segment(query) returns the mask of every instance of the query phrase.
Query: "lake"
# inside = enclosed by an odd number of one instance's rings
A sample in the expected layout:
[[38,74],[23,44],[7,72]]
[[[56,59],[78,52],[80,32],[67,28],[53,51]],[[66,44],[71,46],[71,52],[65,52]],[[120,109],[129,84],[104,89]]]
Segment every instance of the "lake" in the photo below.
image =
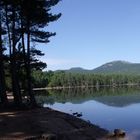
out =
[[93,88],[87,89],[89,88],[83,88],[59,90],[42,91],[38,91],[36,96],[39,103],[43,103],[44,107],[49,107],[53,109],[72,114],[76,112],[83,115],[80,118],[90,122],[108,130],[112,131],[117,128],[120,128],[126,131],[128,136],[127,139],[132,140],[140,140],[140,88],[138,87],[133,87],[135,88],[129,87],[130,88],[123,87],[125,88],[105,88],[97,89]]

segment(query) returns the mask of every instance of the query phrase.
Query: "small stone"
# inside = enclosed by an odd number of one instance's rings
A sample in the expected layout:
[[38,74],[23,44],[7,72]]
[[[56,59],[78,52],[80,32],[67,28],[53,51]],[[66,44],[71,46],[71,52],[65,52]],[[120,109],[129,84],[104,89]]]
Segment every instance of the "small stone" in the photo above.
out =
[[125,131],[121,129],[114,129],[114,132],[115,136],[125,136]]
[[77,113],[77,117],[81,117],[82,115],[82,113],[78,114]]
[[40,140],[41,137],[39,136],[32,136],[30,137],[24,139],[26,140]]
[[42,137],[43,139],[48,140],[57,140],[57,136],[54,134],[43,134]]
[[74,116],[78,114],[78,112],[76,112],[71,114],[75,115]]

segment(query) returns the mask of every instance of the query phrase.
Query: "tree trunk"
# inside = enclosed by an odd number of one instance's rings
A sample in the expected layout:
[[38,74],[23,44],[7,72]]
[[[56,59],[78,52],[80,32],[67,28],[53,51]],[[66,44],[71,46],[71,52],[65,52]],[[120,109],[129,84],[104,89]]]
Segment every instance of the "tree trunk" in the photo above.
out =
[[20,106],[22,103],[22,98],[20,88],[18,76],[19,76],[18,73],[18,71],[16,61],[16,50],[15,35],[15,12],[14,7],[13,5],[12,16],[13,14],[12,18],[13,22],[12,20],[12,56],[10,56],[11,60],[11,65],[12,81],[12,86],[14,98],[14,101],[17,106]]
[[8,101],[6,93],[6,89],[5,74],[4,70],[3,57],[3,51],[2,38],[2,34],[1,19],[1,13],[0,16],[0,92],[1,102],[4,106],[5,105],[9,102]]
[[37,104],[33,93],[32,86],[31,70],[30,59],[30,24],[28,20],[27,27],[27,70],[26,68],[27,72],[27,86],[28,94],[30,97],[30,102],[32,106],[36,106]]

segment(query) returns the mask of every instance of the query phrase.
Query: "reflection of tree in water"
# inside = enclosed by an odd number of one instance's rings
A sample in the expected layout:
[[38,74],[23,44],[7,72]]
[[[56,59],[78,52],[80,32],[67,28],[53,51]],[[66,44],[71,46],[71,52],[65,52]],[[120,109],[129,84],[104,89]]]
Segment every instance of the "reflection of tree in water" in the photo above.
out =
[[[130,87],[116,88],[108,88],[110,87],[103,88],[103,87],[99,89],[95,88],[72,88],[68,89],[52,90],[48,90],[36,91],[36,97],[39,103],[44,103],[44,102],[48,104],[52,104],[56,102],[63,103],[67,102],[76,103],[82,103],[91,100],[95,100],[103,102],[104,99],[109,99],[109,98],[113,99],[113,96],[115,100],[116,98],[116,96],[121,96],[120,98],[125,96],[127,95],[131,95],[130,98],[133,95],[140,95],[140,88],[138,87],[133,87],[135,88]],[[130,102],[128,98],[126,98],[126,100],[124,101],[127,105],[127,101],[129,101]],[[121,101],[122,103],[123,101],[123,100]]]
[[47,90],[37,90],[39,91],[35,91],[36,96],[35,96],[38,103],[38,104],[43,105],[45,103],[50,104],[48,105],[53,105],[55,102],[55,98],[54,100],[53,96],[51,96]]

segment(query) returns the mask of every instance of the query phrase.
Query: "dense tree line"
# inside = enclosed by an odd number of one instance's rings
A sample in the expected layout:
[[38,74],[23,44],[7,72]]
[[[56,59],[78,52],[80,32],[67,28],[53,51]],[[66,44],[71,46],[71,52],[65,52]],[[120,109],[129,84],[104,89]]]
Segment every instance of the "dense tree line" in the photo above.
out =
[[54,6],[60,1],[58,0],[0,0],[0,101],[2,105],[8,105],[7,93],[7,89],[10,89],[12,91],[14,98],[14,102],[17,106],[21,106],[23,100],[21,90],[22,89],[26,90],[29,100],[31,105],[36,105],[36,103],[33,92],[32,87],[32,71],[37,70],[41,70],[46,67],[46,64],[41,62],[37,59],[37,55],[42,56],[43,54],[41,51],[36,49],[34,43],[48,43],[50,37],[55,35],[55,33],[47,32],[45,28],[49,23],[57,20],[62,14],[52,14],[50,10]]
[[[55,72],[49,71],[47,72],[36,72],[34,76],[34,77],[38,78],[34,81],[34,85],[38,85],[41,87],[48,87],[46,86],[53,87],[89,87],[96,86],[94,87],[105,86],[118,86],[129,85],[133,85],[135,84],[140,85],[140,75],[136,75],[120,74],[96,74],[88,73],[90,74],[72,73],[68,73],[63,71]],[[43,76],[40,76],[41,75]]]

